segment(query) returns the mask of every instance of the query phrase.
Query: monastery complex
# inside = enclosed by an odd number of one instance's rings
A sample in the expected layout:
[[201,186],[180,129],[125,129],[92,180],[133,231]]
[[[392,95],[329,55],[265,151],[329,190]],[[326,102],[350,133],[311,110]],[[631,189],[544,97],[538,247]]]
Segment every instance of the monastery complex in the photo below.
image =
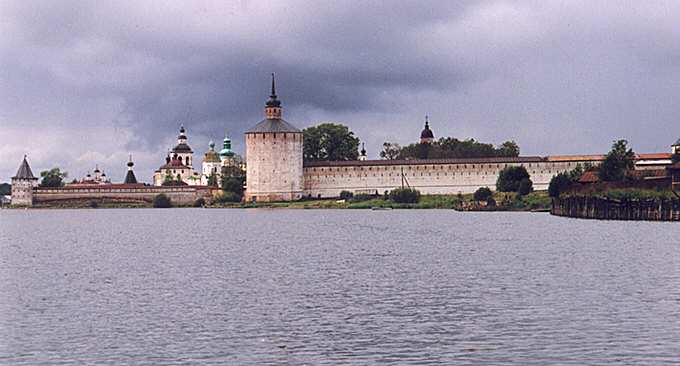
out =
[[[423,194],[445,194],[472,193],[482,186],[494,189],[500,171],[509,166],[524,166],[529,173],[535,189],[545,190],[554,175],[574,169],[577,165],[598,164],[604,159],[604,155],[494,157],[459,159],[368,160],[364,148],[358,161],[326,161],[304,162],[303,157],[303,132],[283,119],[282,104],[276,93],[275,83],[272,77],[271,94],[265,104],[263,120],[256,124],[245,133],[246,151],[245,161],[231,150],[231,139],[225,135],[221,151],[215,151],[215,144],[211,141],[200,162],[196,164],[193,151],[188,142],[187,130],[181,125],[176,145],[167,153],[164,163],[154,172],[152,185],[138,183],[133,170],[134,165],[130,157],[125,181],[121,184],[114,184],[97,168],[78,182],[59,188],[37,188],[37,181],[25,157],[12,181],[12,204],[29,206],[34,203],[76,199],[149,200],[159,193],[166,193],[176,203],[190,203],[199,198],[210,198],[225,169],[239,169],[246,172],[245,201],[252,202],[290,201],[306,198],[337,198],[342,190],[360,194],[382,194],[395,188],[405,186],[417,189]],[[635,170],[661,169],[671,164],[672,153],[680,150],[679,139],[668,153],[636,154]],[[435,139],[427,119],[419,140],[420,144],[429,144]]]

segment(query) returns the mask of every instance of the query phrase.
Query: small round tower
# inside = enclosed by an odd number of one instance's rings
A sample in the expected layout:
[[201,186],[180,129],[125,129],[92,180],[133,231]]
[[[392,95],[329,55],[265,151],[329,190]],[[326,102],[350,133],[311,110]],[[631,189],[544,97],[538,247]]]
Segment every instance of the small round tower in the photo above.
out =
[[257,201],[288,201],[301,199],[303,191],[303,135],[301,131],[289,123],[282,119],[282,113],[281,102],[276,95],[274,74],[272,74],[272,86],[270,98],[265,105],[265,118],[250,130],[246,132],[246,143],[247,187],[245,195],[245,200],[250,202]]

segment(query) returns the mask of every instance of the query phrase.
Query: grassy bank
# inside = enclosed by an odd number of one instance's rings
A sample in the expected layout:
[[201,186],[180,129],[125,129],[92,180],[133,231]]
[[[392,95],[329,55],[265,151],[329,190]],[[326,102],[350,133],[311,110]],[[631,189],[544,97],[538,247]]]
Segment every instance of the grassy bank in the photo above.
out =
[[[342,200],[334,199],[318,199],[286,202],[258,203],[224,203],[214,202],[205,206],[209,208],[278,208],[301,209],[364,209],[381,208],[404,209],[452,209],[462,211],[549,211],[551,202],[546,191],[537,191],[524,196],[519,196],[515,193],[494,193],[493,198],[496,205],[475,201],[472,194],[458,195],[423,195],[418,203],[398,203],[381,196],[371,198],[363,197],[359,199]],[[31,208],[68,209],[119,208],[152,208],[152,203],[132,201],[73,200],[36,204]],[[193,205],[173,205],[173,207],[193,207]]]
[[464,211],[546,211],[550,209],[550,199],[546,191],[537,191],[524,196],[519,196],[515,193],[495,193],[493,197],[497,203],[494,207],[483,202],[477,202],[473,200],[472,194],[462,195],[423,195],[418,203],[409,204],[399,203],[380,197],[364,200],[341,200],[331,199],[265,203],[229,203],[208,205],[212,208],[281,208],[304,209],[361,209],[382,208],[405,209],[452,209]]

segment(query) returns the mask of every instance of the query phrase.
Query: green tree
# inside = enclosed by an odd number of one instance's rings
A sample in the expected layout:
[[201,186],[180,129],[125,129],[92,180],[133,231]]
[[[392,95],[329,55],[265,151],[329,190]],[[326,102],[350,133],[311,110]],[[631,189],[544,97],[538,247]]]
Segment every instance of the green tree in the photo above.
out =
[[528,194],[532,192],[533,190],[533,183],[530,178],[525,178],[521,180],[517,191],[520,196],[523,196]]
[[217,176],[215,173],[211,173],[209,177],[208,178],[207,185],[210,186],[214,186],[214,187],[218,186],[218,181]]
[[398,188],[390,191],[389,195],[389,199],[397,203],[418,203],[420,200],[420,192],[417,190],[409,188]]
[[[223,192],[228,193],[232,193],[240,199],[243,195],[244,191],[243,187],[245,183],[246,177],[242,169],[236,166],[226,166],[222,168],[222,178],[220,184]],[[233,202],[233,198],[232,200],[228,202]]]
[[0,195],[11,195],[11,185],[8,183],[1,183],[0,186]]
[[604,160],[598,169],[598,175],[601,180],[606,181],[620,181],[624,179],[628,171],[634,169],[634,160],[635,154],[632,149],[629,149],[627,140],[621,139],[613,143],[611,151],[606,156]]
[[572,184],[572,180],[569,173],[564,172],[556,175],[552,177],[549,184],[548,191],[550,197],[559,197],[559,195],[567,190]]
[[218,195],[217,201],[221,203],[228,203],[241,202],[242,198],[242,195],[237,194],[233,192],[225,191],[219,196]]
[[497,154],[498,156],[507,157],[515,157],[519,156],[520,152],[520,149],[518,145],[515,141],[510,140],[503,143],[500,146],[497,150]]
[[47,171],[41,171],[40,175],[42,179],[39,185],[41,187],[60,187],[64,186],[64,180],[67,176],[67,172],[61,172],[59,167],[53,168]]
[[237,177],[223,177],[221,187],[224,192],[231,192],[240,196],[244,195],[243,194],[243,180]]
[[358,147],[359,145],[359,140],[349,128],[341,124],[329,123],[323,123],[317,126],[307,128],[303,130],[304,141],[303,148],[303,155],[305,160],[310,161],[328,161],[351,160],[357,160],[359,155]]
[[519,155],[520,149],[518,145],[513,141],[507,141],[496,148],[492,144],[475,141],[474,139],[460,140],[450,137],[445,137],[433,142],[430,144],[412,144],[402,147],[399,154],[399,159],[417,159],[468,158],[493,157],[515,157]]
[[170,198],[164,194],[160,194],[156,195],[153,199],[152,204],[154,208],[168,208],[172,207],[172,203]]
[[345,190],[344,190],[340,192],[339,197],[339,198],[344,200],[348,200],[352,199],[354,195],[353,192]]
[[518,192],[521,183],[523,179],[530,179],[530,176],[526,169],[522,166],[510,166],[503,169],[500,173],[497,180],[496,187],[497,191],[502,192]]
[[487,201],[488,199],[492,197],[493,193],[490,188],[486,187],[481,187],[475,191],[473,195],[474,200],[479,201]]
[[383,159],[392,160],[398,159],[402,148],[399,144],[390,142],[384,142],[383,145],[383,149],[380,153],[380,157]]

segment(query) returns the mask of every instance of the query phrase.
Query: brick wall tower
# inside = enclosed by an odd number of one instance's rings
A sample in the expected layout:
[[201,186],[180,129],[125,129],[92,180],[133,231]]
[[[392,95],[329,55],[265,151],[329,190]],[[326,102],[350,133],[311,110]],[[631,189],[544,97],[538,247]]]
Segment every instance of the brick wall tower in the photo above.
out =
[[274,73],[272,75],[272,88],[270,97],[265,106],[265,118],[250,130],[246,132],[246,175],[247,187],[245,197],[246,201],[250,202],[255,201],[259,202],[284,201],[298,200],[302,198],[303,186],[303,135],[301,131],[281,118],[282,114],[281,102],[277,98],[275,87]]
[[14,206],[32,206],[33,202],[33,190],[36,185],[38,179],[33,174],[25,156],[16,174],[11,181],[12,187],[11,204]]

